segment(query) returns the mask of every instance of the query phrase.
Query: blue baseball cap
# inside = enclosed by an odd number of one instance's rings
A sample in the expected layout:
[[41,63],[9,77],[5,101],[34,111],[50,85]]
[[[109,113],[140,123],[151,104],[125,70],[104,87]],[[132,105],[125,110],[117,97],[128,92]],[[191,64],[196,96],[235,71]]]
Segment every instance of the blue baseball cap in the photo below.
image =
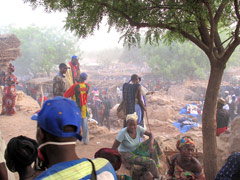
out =
[[73,59],[77,59],[79,57],[75,55],[73,55],[72,57],[72,61]]
[[[37,114],[33,115],[31,119],[33,120],[37,120],[38,124],[42,129],[51,134],[58,137],[74,137],[80,140],[80,142],[82,138],[79,133],[80,133],[81,123],[82,121],[81,112],[74,101],[63,97],[58,96],[50,100],[48,100],[44,103],[42,108]],[[64,132],[64,127],[69,125],[74,126],[77,128],[76,132]]]

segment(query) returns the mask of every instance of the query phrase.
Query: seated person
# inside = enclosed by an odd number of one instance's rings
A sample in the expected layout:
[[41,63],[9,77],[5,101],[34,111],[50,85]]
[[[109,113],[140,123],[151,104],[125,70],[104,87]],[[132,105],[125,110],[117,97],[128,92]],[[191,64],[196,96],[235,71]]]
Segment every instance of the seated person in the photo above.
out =
[[32,168],[32,163],[36,161],[38,154],[37,146],[37,142],[34,140],[24,136],[13,137],[8,143],[5,152],[5,156],[6,162],[8,169],[12,172],[18,172],[19,176],[21,180],[26,179],[33,179],[41,173],[41,171],[37,171]]
[[184,136],[179,141],[178,139],[176,147],[181,152],[172,156],[170,159],[168,163],[169,167],[168,172],[168,180],[205,180],[204,174],[200,163],[194,156],[193,158],[193,154],[195,147],[194,142],[192,138],[188,136]]
[[215,179],[216,180],[239,180],[240,178],[240,152],[236,152],[228,157],[228,159],[226,163],[221,169],[218,173]]
[[[127,127],[123,128],[118,134],[114,143],[112,147],[114,149],[118,149],[118,150],[122,157],[123,161],[123,163],[127,164],[127,168],[131,168],[129,167],[135,164],[142,166],[145,170],[151,173],[154,178],[160,178],[159,171],[158,173],[159,160],[158,158],[162,153],[157,143],[154,139],[152,133],[147,131],[143,128],[141,126],[137,125],[138,117],[136,113],[132,114],[128,114],[126,119],[127,125]],[[140,142],[140,137],[143,137],[144,134],[150,137],[149,138],[149,139],[141,143]]]
[[33,120],[37,120],[37,132],[36,136],[38,141],[39,147],[39,158],[44,161],[48,169],[37,177],[36,180],[44,179],[45,180],[53,179],[62,180],[70,179],[75,180],[87,179],[96,180],[117,180],[116,174],[111,164],[107,160],[102,158],[98,158],[91,160],[84,158],[79,158],[76,153],[75,148],[77,139],[81,140],[80,131],[82,118],[81,117],[81,112],[77,106],[75,102],[69,99],[58,96],[54,98],[45,102],[42,108],[38,113],[32,117]]

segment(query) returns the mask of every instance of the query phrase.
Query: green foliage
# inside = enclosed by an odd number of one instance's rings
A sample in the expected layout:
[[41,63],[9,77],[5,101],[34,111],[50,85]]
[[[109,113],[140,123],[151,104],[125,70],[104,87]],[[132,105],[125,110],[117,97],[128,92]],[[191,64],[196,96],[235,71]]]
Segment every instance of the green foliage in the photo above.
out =
[[[30,27],[23,28],[9,27],[7,32],[14,33],[20,39],[21,43],[21,50],[22,56],[15,61],[14,64],[16,68],[16,74],[22,76],[33,76],[37,73],[45,73],[49,76],[52,69],[62,62],[65,62],[71,58],[71,56],[77,52],[76,46],[75,45],[77,41],[70,35],[60,30],[52,28],[40,28],[36,26],[28,26]],[[6,33],[6,30],[3,31]]]
[[189,42],[181,43],[174,42],[169,46],[162,42],[162,41],[157,44],[147,45],[143,44],[141,48],[134,48],[128,49],[130,48],[125,47],[121,57],[120,58],[121,61],[126,63],[131,62],[140,65],[145,62],[147,63],[152,70],[153,73],[157,74],[161,77],[166,80],[172,80],[195,79],[206,79],[209,72],[209,64],[206,55],[198,48]]
[[[125,43],[128,44],[139,43],[140,39],[139,28],[147,28],[146,34],[146,41],[150,43],[153,41],[158,41],[160,37],[166,35],[168,40],[171,42],[175,40],[183,41],[185,37],[179,34],[183,31],[195,37],[200,37],[199,29],[200,21],[205,23],[206,26],[210,27],[209,20],[209,13],[204,1],[190,0],[153,0],[149,1],[141,0],[130,0],[126,1],[116,0],[83,0],[79,1],[69,0],[23,0],[26,2],[30,2],[34,8],[40,5],[45,7],[47,11],[66,11],[68,15],[66,19],[66,28],[74,32],[81,37],[85,37],[89,34],[94,33],[94,30],[99,28],[102,18],[107,16],[109,28],[114,27],[121,33]],[[222,13],[218,27],[219,29],[223,28],[232,31],[231,27],[236,21],[236,15],[233,11],[233,0],[208,0],[209,7],[211,8],[213,14],[215,14],[218,8],[222,2],[226,2],[226,5]]]

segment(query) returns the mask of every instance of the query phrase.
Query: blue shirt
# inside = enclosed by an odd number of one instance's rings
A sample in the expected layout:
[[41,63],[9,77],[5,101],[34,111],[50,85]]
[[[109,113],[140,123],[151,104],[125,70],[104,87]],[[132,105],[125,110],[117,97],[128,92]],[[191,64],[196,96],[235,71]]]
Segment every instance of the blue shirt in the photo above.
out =
[[120,142],[121,143],[118,149],[120,153],[121,152],[130,152],[134,151],[141,142],[140,141],[140,137],[144,137],[143,136],[146,130],[142,127],[138,125],[137,126],[136,133],[136,137],[135,139],[131,138],[132,137],[128,134],[127,129],[128,128],[123,128],[118,134],[116,138],[116,140]]
[[[92,169],[92,165],[86,158],[82,158],[82,159],[77,160],[58,163],[54,165],[38,176],[35,180],[84,180],[91,179]],[[97,176],[97,180],[117,180],[116,174],[115,171],[109,161],[103,158],[97,158],[92,160],[94,164]]]

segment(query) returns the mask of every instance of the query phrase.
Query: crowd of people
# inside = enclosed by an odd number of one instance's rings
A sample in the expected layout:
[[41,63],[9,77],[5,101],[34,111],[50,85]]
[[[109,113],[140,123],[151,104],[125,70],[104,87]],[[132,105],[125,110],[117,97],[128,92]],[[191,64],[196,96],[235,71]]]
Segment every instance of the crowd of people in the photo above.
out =
[[[101,100],[99,90],[95,87],[91,92],[91,86],[88,82],[88,74],[80,71],[80,67],[77,56],[72,56],[71,60],[68,64],[62,63],[59,66],[59,71],[53,80],[53,92],[54,98],[46,100],[40,111],[33,115],[31,119],[37,121],[36,134],[36,140],[23,136],[14,137],[8,143],[5,152],[6,165],[0,162],[0,179],[7,179],[7,175],[6,166],[10,171],[18,173],[21,180],[39,179],[55,179],[59,180],[74,179],[109,180],[129,180],[133,179],[148,180],[158,180],[162,179],[175,180],[204,180],[204,170],[198,159],[194,157],[195,149],[195,144],[193,139],[188,136],[181,137],[176,143],[176,147],[179,152],[170,157],[167,157],[168,170],[165,174],[161,174],[159,170],[160,166],[160,157],[164,153],[155,139],[152,131],[147,129],[143,114],[147,113],[146,102],[147,95],[153,94],[153,91],[149,91],[141,83],[141,78],[137,74],[133,74],[128,82],[123,84],[120,101],[125,104],[124,109],[125,114],[123,123],[123,127],[119,132],[114,141],[112,147],[103,148],[96,152],[94,159],[80,158],[75,151],[76,141],[83,141],[84,145],[89,145],[89,139],[88,120],[90,112],[88,108],[90,103],[92,116],[102,127],[105,121],[110,130],[109,111],[112,106],[108,96],[108,89],[103,90]],[[216,176],[216,180],[233,179],[239,177],[239,162],[240,156],[238,152],[229,157],[228,161]],[[230,96],[226,96],[218,99],[217,122],[217,135],[222,133],[228,125],[228,121],[218,120],[226,116],[226,105],[229,106],[229,114],[231,111],[231,103],[237,99],[232,95],[230,100]],[[11,73],[15,70],[10,65],[6,81],[8,89],[13,87],[16,82],[16,77]],[[127,175],[118,174],[117,170],[122,166],[131,171],[131,177]],[[234,110],[235,116],[237,111],[237,105],[234,105]],[[228,118],[234,118],[231,114]],[[17,97],[12,94],[11,98]],[[141,169],[135,168],[137,165]]]

